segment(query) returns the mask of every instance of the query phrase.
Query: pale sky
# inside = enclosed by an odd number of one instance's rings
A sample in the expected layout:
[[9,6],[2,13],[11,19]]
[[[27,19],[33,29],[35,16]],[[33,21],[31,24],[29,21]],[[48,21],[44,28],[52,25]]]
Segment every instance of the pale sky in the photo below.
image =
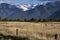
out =
[[[2,2],[14,4],[33,4],[31,3],[35,4],[40,3],[43,1],[49,1],[47,0],[0,0],[0,4]],[[48,0],[51,1],[57,1],[55,0]]]

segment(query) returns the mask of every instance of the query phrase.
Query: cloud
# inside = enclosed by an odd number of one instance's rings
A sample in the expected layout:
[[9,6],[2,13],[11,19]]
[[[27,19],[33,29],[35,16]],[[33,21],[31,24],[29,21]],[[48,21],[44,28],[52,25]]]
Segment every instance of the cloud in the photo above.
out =
[[3,3],[3,0],[0,0],[0,3]]
[[15,0],[1,0],[3,1],[0,0],[0,3],[4,3],[2,2],[13,4],[35,4],[42,3],[44,1],[60,1],[60,0],[17,0],[19,1]]
[[9,3],[12,2],[8,0],[7,2]]

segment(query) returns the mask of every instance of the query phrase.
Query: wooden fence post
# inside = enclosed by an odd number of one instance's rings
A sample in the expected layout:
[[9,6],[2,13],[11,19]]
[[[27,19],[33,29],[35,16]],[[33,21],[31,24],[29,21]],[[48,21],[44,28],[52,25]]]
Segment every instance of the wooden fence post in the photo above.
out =
[[55,36],[55,40],[57,40],[58,35],[56,33]]
[[16,29],[16,36],[18,36],[18,29]]

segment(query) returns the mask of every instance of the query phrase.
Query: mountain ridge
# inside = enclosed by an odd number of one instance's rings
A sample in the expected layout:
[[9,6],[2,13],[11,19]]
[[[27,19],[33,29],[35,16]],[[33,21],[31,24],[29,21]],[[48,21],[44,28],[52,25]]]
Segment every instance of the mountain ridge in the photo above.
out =
[[50,19],[48,18],[56,20],[60,20],[60,10],[57,11],[47,18]]
[[60,9],[60,4],[59,6],[60,2],[59,0],[59,2],[57,1],[55,2],[50,2],[45,5],[40,5],[34,6],[36,7],[30,10],[24,11],[20,8],[15,5],[12,5],[5,3],[0,4],[0,17],[2,18],[15,19],[23,19],[21,20],[25,19],[29,19],[33,18],[40,19],[41,18],[42,19],[46,19],[50,16],[55,12]]

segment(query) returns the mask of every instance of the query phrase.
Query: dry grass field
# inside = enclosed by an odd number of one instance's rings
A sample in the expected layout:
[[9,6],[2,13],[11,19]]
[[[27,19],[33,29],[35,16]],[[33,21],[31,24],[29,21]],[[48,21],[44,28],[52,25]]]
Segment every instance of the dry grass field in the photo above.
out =
[[[57,34],[58,35],[57,40],[60,40],[59,37],[60,39],[60,22],[37,22],[39,23],[31,22],[0,22],[0,33],[4,34],[5,35],[20,36],[22,36],[22,37],[26,36],[30,38],[30,40],[55,40],[55,35]],[[18,35],[16,35],[16,29],[18,29]]]

